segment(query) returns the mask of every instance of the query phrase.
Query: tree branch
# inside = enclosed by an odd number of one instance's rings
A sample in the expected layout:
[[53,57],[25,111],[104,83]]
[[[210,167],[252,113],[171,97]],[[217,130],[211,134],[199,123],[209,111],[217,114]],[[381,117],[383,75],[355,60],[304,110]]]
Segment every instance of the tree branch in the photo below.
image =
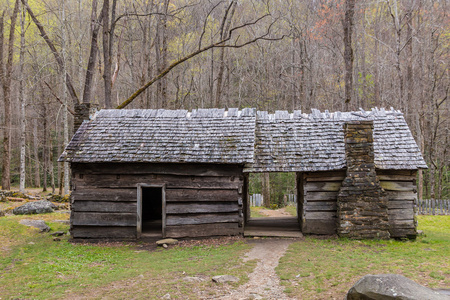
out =
[[[60,104],[64,105],[63,101],[58,97],[49,84],[45,81],[44,80],[44,84],[47,86],[51,93]],[[67,110],[70,114],[75,115],[75,113],[71,108],[67,106]]]

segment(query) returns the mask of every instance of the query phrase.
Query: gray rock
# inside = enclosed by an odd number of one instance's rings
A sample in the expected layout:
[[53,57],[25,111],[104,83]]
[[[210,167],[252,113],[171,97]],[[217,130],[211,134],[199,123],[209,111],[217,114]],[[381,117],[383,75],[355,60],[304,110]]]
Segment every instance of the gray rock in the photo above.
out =
[[239,280],[240,279],[234,276],[228,275],[220,275],[212,277],[212,281],[218,283],[234,282],[238,282]]
[[178,243],[178,240],[174,239],[170,239],[171,238],[167,239],[159,240],[155,243],[159,246],[163,246],[164,244],[169,245],[173,245]]
[[25,204],[15,208],[12,213],[16,215],[33,214],[49,213],[53,212],[56,207],[54,204],[48,201],[44,200],[40,200],[38,201],[25,203]]
[[41,231],[39,232],[47,232],[51,229],[50,228],[43,220],[36,220],[24,219],[19,221],[19,223],[23,225],[37,228]]
[[379,275],[366,275],[355,284],[347,293],[347,300],[392,300],[396,299],[401,300],[449,300],[450,297],[433,290],[420,285],[413,281],[401,275],[395,274],[381,274]]
[[0,211],[0,217],[5,216],[5,211],[1,210]]
[[170,294],[165,294],[165,295],[160,298],[162,299],[171,299],[171,298]]

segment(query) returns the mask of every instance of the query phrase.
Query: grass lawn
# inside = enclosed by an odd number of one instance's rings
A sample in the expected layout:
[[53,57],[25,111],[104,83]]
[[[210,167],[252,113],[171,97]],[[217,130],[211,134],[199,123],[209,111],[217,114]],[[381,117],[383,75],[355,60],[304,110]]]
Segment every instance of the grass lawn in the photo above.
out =
[[260,211],[265,209],[264,207],[258,206],[253,206],[249,208],[251,209],[250,210],[251,218],[255,218],[268,217],[267,215],[264,215],[260,213]]
[[301,299],[343,299],[347,291],[358,279],[367,274],[395,273],[403,275],[419,283],[432,288],[450,288],[450,267],[449,263],[450,251],[450,216],[418,216],[419,229],[424,231],[425,236],[418,237],[416,241],[397,241],[393,240],[381,241],[357,241],[337,239],[327,239],[323,240],[309,237],[304,241],[291,244],[285,256],[281,258],[277,271],[286,292],[289,296]]
[[[70,244],[66,235],[62,241],[57,242],[47,233],[39,233],[34,229],[18,224],[21,218],[45,219],[53,231],[60,230],[68,231],[68,226],[54,221],[60,219],[68,218],[67,214],[54,213],[36,216],[8,216],[0,218],[0,299],[43,299],[78,298],[83,295],[92,298],[145,298],[157,299],[168,293],[174,298],[185,299],[195,299],[199,297],[192,291],[199,290],[211,296],[215,295],[214,283],[211,282],[211,276],[229,274],[241,278],[240,282],[231,284],[236,287],[248,280],[247,274],[252,272],[256,262],[254,261],[243,263],[240,258],[251,247],[240,241],[227,245],[218,245],[212,244],[200,246],[176,247],[151,251],[144,250],[146,245],[121,243],[89,244]],[[197,276],[206,280],[200,282],[188,282],[183,279],[187,276]]]

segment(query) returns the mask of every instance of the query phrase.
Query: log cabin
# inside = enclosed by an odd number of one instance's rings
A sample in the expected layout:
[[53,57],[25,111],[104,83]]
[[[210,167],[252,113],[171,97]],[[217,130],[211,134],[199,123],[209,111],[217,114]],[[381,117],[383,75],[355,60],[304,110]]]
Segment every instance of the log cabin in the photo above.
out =
[[296,172],[298,203],[298,230],[305,234],[334,234],[355,239],[370,238],[413,238],[417,235],[414,202],[416,195],[416,171],[427,167],[407,125],[400,111],[374,108],[370,111],[324,113],[314,109],[311,113],[278,111],[273,114],[251,108],[237,109],[158,110],[144,109],[114,110],[99,110],[86,121],[88,109],[81,107],[75,123],[78,129],[58,161],[70,162],[72,173],[72,181],[70,230],[72,238],[138,238],[154,234],[158,237],[187,238],[228,235],[242,235],[250,215],[248,200],[248,174],[264,172]]

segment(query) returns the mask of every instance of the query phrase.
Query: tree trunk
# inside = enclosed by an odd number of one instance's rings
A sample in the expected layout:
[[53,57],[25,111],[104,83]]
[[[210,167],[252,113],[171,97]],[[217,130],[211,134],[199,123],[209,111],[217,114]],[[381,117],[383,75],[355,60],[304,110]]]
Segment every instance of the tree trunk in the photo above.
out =
[[[67,80],[66,76],[63,76],[63,101],[64,105],[63,114],[63,119],[64,141],[64,146],[67,146],[69,142],[69,134],[68,111],[67,86],[66,81]],[[62,33],[62,45],[63,67],[63,74],[67,73],[66,66],[66,42],[67,32],[65,10],[65,0],[62,0],[62,12],[61,10],[63,26]],[[68,162],[63,162],[64,170],[64,195],[69,194],[70,175],[69,171],[70,167]],[[52,189],[54,193],[54,184],[53,165],[49,170],[52,174],[51,179],[52,177]],[[50,154],[49,157],[53,157]],[[52,164],[52,161],[49,162]],[[51,138],[50,141],[51,144]]]
[[0,69],[2,70],[0,74],[0,79],[2,82],[4,102],[4,131],[3,144],[2,177],[1,185],[4,190],[11,190],[10,180],[11,146],[11,132],[12,128],[11,109],[11,81],[14,50],[15,26],[19,8],[19,0],[16,0],[12,16],[11,17],[8,45],[7,59],[5,71],[3,72],[4,59],[3,58],[3,46],[4,40],[3,33],[4,13],[0,21],[1,25],[0,44],[2,45],[0,50]]
[[35,165],[34,168],[34,183],[35,181],[34,187],[35,187],[39,188],[41,184],[40,175],[39,152],[38,154],[38,150],[39,146],[38,139],[38,129],[37,131],[38,124],[37,119],[33,119],[33,148],[34,154],[33,156]]
[[354,18],[355,0],[345,0],[345,14],[343,22],[344,38],[343,36],[344,48],[345,77],[345,110],[349,111],[351,107],[352,94],[353,88],[353,66],[354,58],[352,44],[352,35],[354,24]]
[[263,175],[262,182],[263,198],[264,204],[263,202],[264,207],[269,208],[270,208],[270,173],[267,172],[262,174]]
[[110,5],[109,0],[104,0],[102,12],[103,16],[103,48],[104,68],[103,72],[104,88],[104,102],[105,108],[109,109],[112,108],[111,95],[112,82],[111,81],[112,77],[111,76],[111,65],[112,65],[109,46],[110,46],[110,40],[112,37],[110,34],[110,23],[109,25],[110,20],[109,15]]
[[25,162],[26,154],[26,118],[25,109],[26,105],[24,79],[24,66],[25,44],[25,9],[22,5],[22,9],[20,21],[21,32],[20,51],[19,59],[20,71],[19,91],[20,109],[20,178],[19,191],[23,193],[25,192],[26,166],[26,160]]

